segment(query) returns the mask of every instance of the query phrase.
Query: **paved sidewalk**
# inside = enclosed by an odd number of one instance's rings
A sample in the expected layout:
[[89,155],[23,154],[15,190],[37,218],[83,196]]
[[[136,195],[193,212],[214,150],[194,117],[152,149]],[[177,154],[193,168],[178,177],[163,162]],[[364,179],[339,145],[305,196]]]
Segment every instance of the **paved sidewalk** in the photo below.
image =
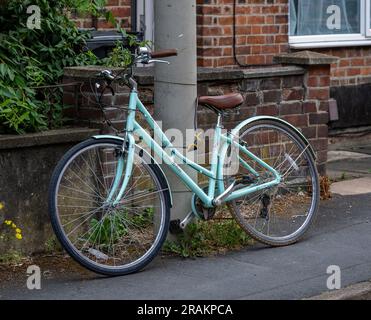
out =
[[371,154],[365,154],[346,151],[329,151],[328,156],[327,173],[331,179],[336,180],[347,180],[355,178],[371,176]]
[[358,179],[346,180],[338,182],[337,182],[331,185],[331,192],[340,195],[344,196],[353,195],[357,195],[370,193],[371,187],[371,176],[365,176],[367,177],[356,178]]
[[315,226],[304,240],[293,246],[282,248],[270,248],[260,245],[223,256],[186,260],[175,258],[158,259],[142,272],[136,274],[118,278],[103,278],[92,275],[92,279],[81,281],[77,274],[62,274],[53,279],[43,280],[41,291],[28,291],[24,285],[19,287],[8,287],[0,290],[0,299],[300,299],[315,296],[326,291],[327,267],[331,265],[339,265],[342,271],[342,286],[346,286],[371,279],[371,194],[342,197],[335,195],[333,199],[322,203],[319,216]]

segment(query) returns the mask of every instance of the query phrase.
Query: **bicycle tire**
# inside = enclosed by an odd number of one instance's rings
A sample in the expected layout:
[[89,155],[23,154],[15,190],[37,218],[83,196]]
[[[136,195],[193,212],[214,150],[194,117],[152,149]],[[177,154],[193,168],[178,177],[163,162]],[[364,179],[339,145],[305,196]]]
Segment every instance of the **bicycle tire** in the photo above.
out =
[[304,226],[300,228],[300,232],[296,232],[291,236],[287,236],[282,238],[276,238],[267,236],[258,231],[249,224],[246,221],[242,214],[236,210],[236,200],[228,203],[228,206],[234,218],[243,230],[254,239],[264,244],[275,247],[291,245],[299,241],[305,235],[312,225],[318,212],[320,197],[320,186],[318,173],[315,161],[303,138],[289,126],[283,123],[265,119],[252,122],[240,131],[244,132],[248,130],[253,131],[254,128],[263,125],[267,125],[281,129],[291,137],[305,150],[305,155],[308,161],[310,168],[311,176],[313,180],[313,186],[312,190],[313,198],[310,212]]
[[[52,226],[55,233],[62,246],[74,260],[87,269],[96,273],[108,276],[119,276],[137,272],[147,266],[156,256],[160,250],[166,238],[169,227],[170,219],[170,212],[171,202],[167,193],[168,185],[166,180],[159,166],[152,161],[147,164],[148,169],[154,179],[157,179],[156,184],[160,189],[160,196],[164,211],[163,226],[157,239],[156,245],[151,250],[144,259],[139,262],[129,266],[111,267],[100,265],[88,259],[80,252],[72,244],[66,236],[62,226],[58,215],[57,200],[57,195],[58,185],[61,180],[61,176],[70,160],[83,149],[99,144],[107,144],[119,147],[122,147],[122,142],[113,138],[95,139],[91,138],[71,148],[62,158],[57,165],[52,176],[49,189],[49,214]],[[137,152],[143,157],[143,152],[138,151],[141,148],[136,148]]]

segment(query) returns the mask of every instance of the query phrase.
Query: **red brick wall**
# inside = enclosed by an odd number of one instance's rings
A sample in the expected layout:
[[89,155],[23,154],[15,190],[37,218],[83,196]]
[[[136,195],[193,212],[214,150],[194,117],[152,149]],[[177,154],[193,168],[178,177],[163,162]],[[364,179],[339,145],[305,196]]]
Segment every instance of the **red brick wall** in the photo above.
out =
[[[288,0],[238,0],[236,10],[236,52],[240,63],[250,65],[271,64],[274,56],[282,52],[288,52]],[[198,38],[198,45],[199,65],[207,67],[218,67],[231,66],[235,65],[232,46],[233,42],[233,0],[197,0]]]
[[[107,9],[111,11],[116,18],[121,23],[122,27],[126,28],[130,28],[131,14],[131,0],[108,0],[108,4]],[[93,21],[91,16],[77,17],[79,16],[73,16],[73,20],[77,22],[76,23],[79,28],[89,28],[93,27]],[[98,29],[112,29],[114,26],[106,22],[104,18],[100,18],[98,22]]]
[[[260,115],[268,115],[280,117],[300,129],[309,140],[317,153],[317,163],[321,174],[325,174],[325,164],[327,160],[329,105],[330,94],[329,66],[308,66],[303,69],[295,72],[281,69],[281,73],[274,75],[267,70],[259,72],[260,77],[242,75],[238,78],[220,74],[215,79],[209,76],[206,80],[198,81],[198,95],[214,95],[240,91],[244,97],[244,102],[239,111],[225,116],[223,122],[225,128],[232,129],[243,119]],[[65,84],[81,82],[85,85],[69,86],[64,88],[64,103],[71,106],[66,114],[69,118],[76,119],[79,125],[84,124],[96,128],[101,128],[104,133],[111,132],[106,123],[102,126],[102,113],[94,101],[95,97],[90,88],[89,79],[100,70],[99,66],[95,69],[80,67],[66,69],[64,80]],[[107,116],[117,128],[121,128],[126,114],[125,109],[118,109],[114,106],[127,105],[129,100],[129,91],[127,87],[114,86],[115,96],[108,92],[103,98],[104,103],[109,107],[105,108]],[[141,77],[138,78],[140,98],[144,104],[152,113],[154,109],[154,96],[153,79],[148,81],[148,72],[142,72],[145,77],[145,85],[141,84]],[[201,106],[198,110],[198,127],[206,130],[214,127],[217,119],[215,113]],[[199,79],[202,78],[202,71],[200,70]],[[137,70],[137,77],[141,72]]]
[[[274,56],[280,53],[289,52],[288,37],[288,0],[237,0],[236,17],[236,51],[239,62],[250,66],[271,64]],[[198,65],[205,67],[229,67],[236,66],[233,56],[233,0],[197,0],[197,29]],[[332,65],[331,78],[331,86],[366,83],[371,83],[371,46],[369,47],[354,47],[312,50],[319,52],[336,56],[340,58],[336,64]],[[130,28],[130,0],[109,0],[108,7],[121,22],[125,28]],[[79,27],[92,27],[92,21],[91,17],[75,19]],[[102,19],[99,23],[99,28],[112,28]]]
[[[237,56],[240,63],[252,66],[258,64],[271,64],[274,56],[280,53],[289,52],[288,37],[288,0],[237,0],[236,32]],[[200,66],[211,67],[218,67],[235,66],[232,47],[233,41],[233,0],[197,0],[198,42],[198,62]],[[371,47],[346,47],[344,48],[320,49],[312,49],[315,51],[339,57],[339,61],[332,65],[331,78],[331,86],[366,83],[371,83]]]
[[331,74],[331,85],[336,86],[343,85],[347,85],[367,83],[371,83],[371,47],[351,47],[347,48],[338,48],[318,50],[317,51],[327,54],[339,57],[338,62],[332,65]]

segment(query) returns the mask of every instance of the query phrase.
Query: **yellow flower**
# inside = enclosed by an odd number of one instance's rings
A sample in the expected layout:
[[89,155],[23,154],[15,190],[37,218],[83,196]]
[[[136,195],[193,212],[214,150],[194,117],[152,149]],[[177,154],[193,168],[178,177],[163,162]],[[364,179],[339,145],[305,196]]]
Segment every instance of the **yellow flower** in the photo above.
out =
[[10,220],[6,220],[3,222],[7,225],[11,225],[12,223],[12,221]]
[[16,231],[15,229],[16,233],[20,233],[21,234],[22,233],[21,229],[17,228],[16,227]]
[[17,232],[16,237],[18,240],[22,240],[22,236],[19,232],[18,234]]
[[1,202],[0,203],[0,210],[4,209],[5,205]]
[[12,225],[12,228],[16,229],[17,227],[15,223],[12,223],[11,227]]

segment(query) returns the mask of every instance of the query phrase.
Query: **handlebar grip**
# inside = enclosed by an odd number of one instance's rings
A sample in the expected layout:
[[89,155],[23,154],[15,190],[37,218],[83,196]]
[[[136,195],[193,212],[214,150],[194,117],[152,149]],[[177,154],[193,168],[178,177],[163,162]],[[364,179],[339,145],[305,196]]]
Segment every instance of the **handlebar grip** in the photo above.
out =
[[164,58],[173,56],[177,56],[178,54],[177,50],[175,49],[169,49],[165,50],[157,51],[151,53],[151,57],[156,59],[157,58]]

